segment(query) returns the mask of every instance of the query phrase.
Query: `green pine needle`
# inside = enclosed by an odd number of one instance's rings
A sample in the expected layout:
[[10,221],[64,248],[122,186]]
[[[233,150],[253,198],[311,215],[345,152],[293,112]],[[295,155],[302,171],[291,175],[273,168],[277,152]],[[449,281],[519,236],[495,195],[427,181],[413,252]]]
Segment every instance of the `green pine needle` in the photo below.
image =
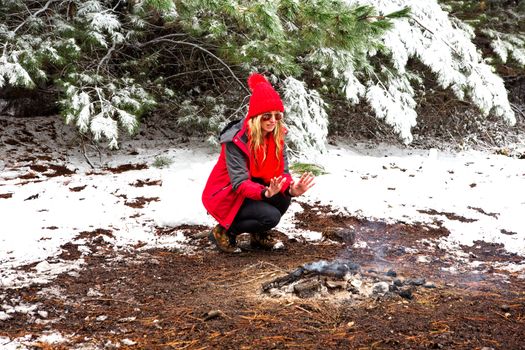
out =
[[401,18],[405,18],[410,17],[410,14],[411,10],[408,6],[403,9],[386,15],[384,17],[393,19],[397,18],[397,19]]
[[302,163],[298,162],[291,165],[290,168],[294,173],[300,174],[302,175],[303,173],[310,172],[315,176],[319,176],[321,175],[328,174],[323,167],[315,164],[309,163]]

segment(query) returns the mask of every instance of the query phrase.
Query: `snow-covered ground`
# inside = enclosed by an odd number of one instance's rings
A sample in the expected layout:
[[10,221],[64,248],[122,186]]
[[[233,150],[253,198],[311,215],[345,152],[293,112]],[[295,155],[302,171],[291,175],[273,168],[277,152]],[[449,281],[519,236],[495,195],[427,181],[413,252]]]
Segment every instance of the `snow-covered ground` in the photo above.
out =
[[[157,246],[185,246],[183,233],[173,236],[159,236],[154,234],[156,226],[174,226],[189,224],[213,226],[214,222],[201,205],[200,196],[208,175],[216,160],[217,153],[205,144],[196,144],[182,148],[171,148],[166,146],[142,148],[134,146],[136,155],[116,155],[106,159],[107,166],[114,166],[122,164],[148,164],[150,168],[116,173],[109,171],[91,172],[86,161],[79,155],[72,155],[65,161],[70,169],[76,169],[76,173],[70,176],[47,177],[41,174],[35,179],[25,180],[18,177],[29,169],[20,164],[14,171],[7,167],[0,172],[0,194],[12,196],[0,199],[0,211],[2,218],[0,241],[1,286],[18,287],[35,282],[42,282],[65,270],[80,268],[81,261],[66,265],[61,261],[50,262],[49,258],[61,253],[60,246],[72,240],[77,244],[83,240],[74,238],[82,232],[103,229],[112,231],[113,237],[104,237],[118,247],[123,248],[141,242],[147,248]],[[525,160],[476,151],[458,153],[401,148],[396,146],[363,144],[348,146],[331,146],[320,162],[328,173],[317,177],[315,186],[299,200],[332,205],[351,215],[390,222],[401,221],[407,223],[419,222],[432,224],[437,220],[452,233],[439,244],[453,248],[460,244],[471,245],[478,240],[503,244],[508,251],[525,256],[525,226],[520,222],[525,209]],[[312,240],[321,236],[313,232],[302,232],[296,229],[293,220],[293,212],[302,209],[296,202],[277,228],[292,236],[301,234]],[[172,162],[169,166],[158,168],[150,166],[159,154]],[[142,208],[134,208],[126,205],[141,197],[152,200]],[[19,272],[17,266],[39,262],[30,272]],[[151,185],[136,187],[138,180]],[[87,246],[82,253],[90,254]]]
[[[0,288],[14,288],[51,281],[57,274],[65,272],[74,274],[82,269],[83,257],[91,253],[90,248],[83,243],[82,233],[103,229],[112,234],[100,236],[119,249],[146,249],[154,247],[177,248],[190,252],[192,248],[187,242],[182,231],[169,235],[155,235],[158,226],[201,225],[212,227],[214,220],[205,212],[200,200],[203,187],[218,155],[217,150],[203,143],[178,145],[165,141],[143,141],[126,142],[120,151],[95,160],[99,168],[93,171],[77,149],[55,143],[50,147],[49,158],[27,159],[27,150],[0,149]],[[502,244],[509,251],[525,257],[525,227],[521,222],[525,207],[525,160],[496,154],[490,151],[445,152],[434,149],[423,150],[383,144],[340,144],[328,146],[328,152],[317,161],[328,173],[316,178],[316,185],[303,197],[296,199],[277,228],[290,236],[302,236],[311,241],[321,238],[320,232],[302,231],[296,227],[293,213],[302,210],[297,201],[330,205],[349,215],[389,222],[418,223],[443,226],[452,233],[433,244],[451,251],[461,252],[460,245],[471,245],[478,241]],[[0,320],[8,320],[13,313],[36,313],[39,309],[34,305],[25,305],[21,300],[16,308],[0,306]],[[58,258],[62,245],[69,242],[79,245],[80,259],[65,261]],[[53,172],[49,164],[64,165],[75,173],[65,176],[46,176]],[[108,169],[124,164],[147,164],[142,170],[117,171]],[[17,346],[26,342],[22,339],[16,341],[0,338],[0,346]],[[498,266],[514,271],[525,270],[525,258],[521,265],[511,264]],[[161,156],[169,165],[159,168],[152,165]],[[25,264],[34,264],[31,268],[19,269]],[[142,199],[144,207],[133,205]],[[523,153],[525,145],[515,145]],[[46,140],[41,139],[37,143],[45,146]]]

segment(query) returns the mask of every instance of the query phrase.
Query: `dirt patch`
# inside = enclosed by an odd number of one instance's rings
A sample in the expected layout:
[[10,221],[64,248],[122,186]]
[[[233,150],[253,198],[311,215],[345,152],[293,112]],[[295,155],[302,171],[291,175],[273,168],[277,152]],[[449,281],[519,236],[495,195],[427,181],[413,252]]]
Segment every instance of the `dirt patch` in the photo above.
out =
[[23,200],[25,201],[37,199],[39,196],[38,192],[37,194],[32,195],[28,197],[25,199]]
[[127,171],[140,170],[146,169],[148,168],[148,164],[125,164],[115,167],[108,167],[104,168],[104,170],[109,171],[113,173],[122,173]]
[[414,225],[410,225],[402,223],[390,224],[378,221],[372,221],[344,215],[343,213],[328,206],[323,206],[316,203],[315,207],[305,203],[300,203],[304,211],[296,213],[296,226],[301,229],[322,232],[324,237],[338,241],[345,241],[340,236],[346,234],[350,236],[366,238],[367,241],[371,239],[386,237],[392,240],[398,239],[402,236],[409,236],[414,240],[426,238],[429,239],[435,239],[448,236],[449,232],[445,228],[441,227],[437,228],[422,224]]
[[34,174],[36,173],[31,172],[18,176],[19,179],[33,179],[38,178],[38,175]]
[[503,234],[508,235],[515,235],[518,233],[516,232],[510,231],[503,229],[502,229],[499,231]]
[[485,262],[500,262],[519,263],[523,263],[525,260],[524,258],[514,253],[510,253],[506,250],[502,244],[484,242],[482,241],[475,241],[472,246],[461,246],[463,250],[469,254],[469,260],[477,260]]
[[3,142],[8,145],[15,146],[19,145],[20,143],[18,141],[11,138],[9,138],[3,141]]
[[453,220],[463,222],[474,222],[478,220],[476,219],[472,219],[461,216],[454,213],[446,212],[439,212],[433,209],[429,210],[416,210],[419,212],[424,214],[433,215],[442,215],[446,217],[448,218],[446,219]]
[[160,199],[157,197],[146,198],[144,197],[138,197],[130,201],[126,201],[124,204],[127,206],[134,208],[144,208],[146,204],[153,201],[158,202]]
[[54,164],[49,164],[48,167],[54,172],[50,173],[45,173],[44,175],[48,177],[67,176],[72,175],[76,173],[76,171],[72,170],[69,169],[65,166]]
[[82,255],[80,251],[78,249],[78,245],[69,242],[61,246],[62,252],[62,253],[57,256],[59,258],[63,260],[77,260]]
[[143,180],[139,179],[137,181],[129,184],[131,186],[137,187],[152,186],[162,186],[162,181],[160,180],[153,180],[147,179]]
[[500,214],[498,213],[492,213],[486,212],[481,208],[480,208],[469,206],[468,208],[476,211],[487,216],[494,217],[492,218],[498,219],[498,218]]
[[86,185],[83,186],[71,187],[68,189],[72,192],[79,192],[83,190],[88,186]]
[[206,233],[206,235],[210,231],[209,227],[202,225],[189,225],[186,224],[173,227],[156,227],[156,234],[160,236],[167,235],[172,235],[175,231],[180,231],[187,237],[191,239],[197,238],[198,239],[203,238]]
[[2,198],[6,199],[11,198],[13,194],[11,193],[3,193],[5,194],[0,194],[0,198]]
[[46,172],[48,169],[48,167],[43,165],[35,164],[33,164],[29,166],[30,169],[36,172],[40,172],[41,173]]
[[114,238],[113,232],[110,230],[100,228],[93,231],[83,231],[78,234],[75,238],[76,239],[90,239],[97,238],[100,236],[106,236],[110,238]]

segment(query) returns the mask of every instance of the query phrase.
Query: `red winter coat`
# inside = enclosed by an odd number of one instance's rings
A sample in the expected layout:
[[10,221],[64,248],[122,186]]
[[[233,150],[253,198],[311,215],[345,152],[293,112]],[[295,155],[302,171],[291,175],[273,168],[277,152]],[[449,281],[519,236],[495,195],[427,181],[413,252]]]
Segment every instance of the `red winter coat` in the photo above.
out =
[[[202,202],[207,211],[211,215],[218,221],[220,225],[228,229],[231,225],[245,198],[249,198],[255,200],[262,200],[262,195],[266,187],[251,180],[252,177],[249,171],[249,159],[247,141],[246,128],[243,120],[226,128],[221,134],[220,140],[221,146],[221,151],[219,158],[210,175],[207,182],[202,195]],[[284,192],[289,186],[292,179],[289,173],[288,163],[285,146],[283,149],[281,161],[284,161],[284,167],[283,176],[287,179],[281,191]]]

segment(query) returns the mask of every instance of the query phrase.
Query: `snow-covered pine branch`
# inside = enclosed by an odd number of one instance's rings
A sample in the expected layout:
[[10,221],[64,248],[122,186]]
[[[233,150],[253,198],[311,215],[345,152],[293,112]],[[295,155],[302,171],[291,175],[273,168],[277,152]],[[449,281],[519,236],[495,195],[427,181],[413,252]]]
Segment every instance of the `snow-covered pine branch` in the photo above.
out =
[[[141,86],[134,83],[133,79],[127,78],[126,79],[116,80],[102,89],[92,85],[77,85],[71,82],[64,82],[65,97],[61,100],[66,123],[74,123],[81,133],[91,133],[95,141],[99,141],[104,138],[109,141],[109,148],[118,148],[118,125],[122,126],[130,135],[138,128],[138,119],[144,110],[152,107],[156,103]],[[84,82],[91,82],[91,77],[83,74],[79,74],[70,78],[78,84]]]
[[[416,117],[414,95],[414,90],[407,78],[407,73],[417,76],[417,72],[408,72],[407,62],[411,58],[419,60],[433,72],[439,85],[444,88],[450,88],[460,100],[468,99],[478,107],[483,115],[491,114],[501,117],[511,125],[515,123],[515,116],[509,103],[503,81],[484,60],[481,54],[472,42],[474,32],[469,26],[455,19],[451,19],[435,0],[424,1],[412,0],[346,0],[350,6],[365,4],[374,6],[382,14],[391,13],[407,6],[411,8],[411,18],[393,21],[393,28],[382,37],[384,47],[381,51],[388,56],[390,60],[381,64],[392,66],[387,75],[379,74],[367,74],[359,79],[355,73],[355,68],[351,66],[345,73],[344,89],[349,100],[354,103],[364,95],[378,118],[382,118],[395,129],[407,144],[412,140],[411,129],[415,124]],[[366,86],[366,93],[363,93],[363,86]]]
[[290,154],[293,158],[300,158],[307,159],[326,151],[326,140],[328,132],[328,117],[325,108],[327,106],[317,91],[307,89],[304,83],[289,76],[284,82],[283,96],[286,108],[286,123],[289,133],[287,137]]
[[491,29],[483,29],[481,32],[493,40],[490,45],[494,51],[496,53],[503,63],[505,63],[510,59],[512,59],[522,66],[525,66],[525,35],[520,33],[510,34],[501,32]]
[[[127,11],[127,17],[116,9],[120,2],[97,0],[48,1],[42,8],[42,1],[31,0],[27,1],[14,0],[0,3],[0,57],[0,88],[6,85],[17,87],[32,88],[47,80],[63,88],[60,103],[66,123],[74,123],[81,133],[91,135],[96,141],[107,140],[111,148],[118,148],[119,127],[132,134],[137,128],[140,116],[155,104],[151,94],[147,92],[144,86],[144,79],[138,80],[135,76],[130,77],[130,62],[124,70],[112,62],[113,56],[118,56],[121,48],[132,44],[144,27],[144,21],[142,17],[147,15],[147,9],[156,6],[172,16],[176,14],[172,0],[148,0],[136,2]],[[16,11],[17,16],[8,16]],[[123,24],[121,18],[128,19]]]
[[[491,113],[513,124],[515,120],[502,79],[496,75],[472,42],[474,31],[470,26],[449,16],[435,0],[326,0],[306,1],[182,0],[175,2],[168,0],[113,1],[109,0],[11,0],[0,2],[0,87],[11,86],[32,87],[42,85],[60,87],[62,112],[67,122],[74,123],[83,134],[91,134],[97,140],[107,139],[112,147],[116,147],[120,128],[130,132],[137,128],[139,117],[154,104],[153,97],[170,107],[164,108],[181,126],[198,125],[194,130],[209,135],[230,117],[225,104],[217,102],[217,108],[207,108],[212,104],[204,101],[209,91],[203,91],[203,96],[192,94],[199,85],[192,77],[198,76],[207,90],[226,86],[253,71],[265,71],[284,81],[290,125],[290,137],[295,139],[292,150],[297,155],[324,150],[330,116],[326,112],[331,100],[316,93],[342,93],[351,104],[368,103],[378,118],[384,119],[408,144],[412,139],[411,129],[416,125],[416,97],[422,87],[422,74],[408,61],[418,61],[430,69],[440,87],[450,89],[460,99],[470,100],[485,115]],[[493,49],[502,60],[524,61],[523,36],[508,36],[499,29],[483,34],[494,38]],[[181,115],[172,111],[186,111],[189,107],[196,108],[194,113]],[[301,77],[316,86],[308,87],[300,81]],[[411,8],[411,19],[406,16],[406,8]],[[233,94],[242,94],[239,90],[230,89]],[[304,140],[293,134],[303,133]],[[174,87],[186,90],[173,92]]]
[[25,68],[18,62],[18,58],[16,54],[17,53],[13,53],[9,56],[5,55],[0,56],[0,88],[4,87],[7,84],[14,86],[21,86],[30,88],[34,86],[34,83],[31,77]]

